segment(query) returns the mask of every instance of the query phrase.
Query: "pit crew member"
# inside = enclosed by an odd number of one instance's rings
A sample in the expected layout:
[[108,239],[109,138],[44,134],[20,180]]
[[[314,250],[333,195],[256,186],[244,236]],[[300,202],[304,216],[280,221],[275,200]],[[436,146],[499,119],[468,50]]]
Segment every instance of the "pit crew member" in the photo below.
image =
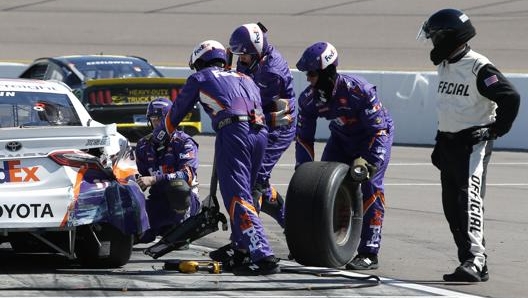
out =
[[[136,181],[144,191],[150,186],[148,197],[146,201],[146,208],[149,219],[150,227],[141,238],[139,242],[146,243],[153,241],[156,236],[161,236],[175,225],[198,213],[200,209],[200,203],[198,193],[197,173],[198,163],[198,145],[190,136],[179,130],[174,130],[170,137],[161,142],[154,141],[152,133],[147,135],[139,140],[135,150],[136,162],[140,176]],[[159,126],[172,106],[172,101],[166,98],[156,98],[149,103],[146,114],[149,125],[154,129]]]
[[321,161],[335,161],[352,165],[361,161],[368,170],[368,174],[363,177],[352,175],[360,185],[363,196],[363,223],[361,237],[356,256],[346,265],[347,269],[359,270],[378,269],[378,253],[380,249],[385,200],[384,189],[384,177],[390,158],[394,129],[392,118],[378,96],[375,86],[360,76],[337,74],[338,53],[335,47],[327,42],[317,42],[306,49],[296,65],[299,70],[305,72],[309,85],[299,97],[299,113],[297,121],[296,144],[296,166],[314,159],[314,137],[318,118],[323,117],[330,120],[329,128],[331,133],[321,157]]
[[263,109],[268,129],[268,141],[262,164],[258,173],[256,183],[252,194],[257,208],[274,218],[280,226],[284,228],[284,199],[269,182],[272,170],[283,154],[289,147],[295,138],[295,130],[296,106],[292,75],[287,62],[276,48],[270,44],[267,34],[267,29],[260,23],[248,23],[238,27],[232,32],[229,42],[229,52],[238,56],[236,70],[250,76],[260,88]]
[[213,128],[216,133],[215,146],[216,168],[220,190],[225,207],[229,214],[231,227],[231,240],[235,249],[233,258],[217,260],[223,262],[223,270],[231,270],[236,275],[265,275],[280,272],[278,261],[275,257],[252,199],[251,192],[264,155],[264,151],[267,141],[267,129],[264,122],[261,104],[260,90],[250,77],[238,72],[226,70],[226,50],[222,44],[213,40],[207,40],[198,44],[191,53],[189,67],[197,72],[189,76],[165,119],[165,129],[154,133],[160,141],[167,134],[171,133],[198,100],[211,119]]

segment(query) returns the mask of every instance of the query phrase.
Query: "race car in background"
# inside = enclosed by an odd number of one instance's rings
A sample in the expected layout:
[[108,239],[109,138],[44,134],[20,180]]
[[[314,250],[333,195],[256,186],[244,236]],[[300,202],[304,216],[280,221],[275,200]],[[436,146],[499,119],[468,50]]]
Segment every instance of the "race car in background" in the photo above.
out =
[[135,180],[137,169],[130,153],[132,149],[128,140],[117,132],[115,124],[105,125],[93,120],[83,105],[66,84],[60,82],[20,79],[0,79],[0,243],[9,243],[14,253],[54,253],[63,255],[72,260],[78,260],[84,267],[117,267],[126,264],[130,258],[134,242],[148,227],[148,216],[145,210],[145,197]]
[[[62,81],[72,88],[74,92],[84,105],[94,120],[105,124],[116,123],[118,130],[132,141],[136,141],[143,136],[151,131],[147,126],[147,121],[145,113],[149,101],[159,97],[164,97],[174,100],[185,82],[184,78],[169,78],[165,76],[144,58],[132,56],[92,55],[77,55],[75,56],[45,57],[34,60],[18,77],[23,78]],[[180,128],[190,135],[194,135],[201,132],[201,122],[200,109],[197,104],[181,123]]]

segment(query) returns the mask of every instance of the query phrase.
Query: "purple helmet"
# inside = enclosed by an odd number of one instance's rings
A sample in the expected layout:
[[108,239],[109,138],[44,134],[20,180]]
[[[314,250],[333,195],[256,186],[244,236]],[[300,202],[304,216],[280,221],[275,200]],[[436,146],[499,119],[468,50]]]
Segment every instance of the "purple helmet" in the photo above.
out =
[[201,61],[201,64],[205,65],[209,62],[213,60],[222,60],[225,64],[227,60],[225,47],[219,42],[214,40],[207,40],[200,43],[196,46],[191,54],[189,62],[189,66],[192,70],[196,69],[199,70],[203,67],[197,67],[197,61]]
[[152,117],[158,117],[162,120],[167,114],[173,105],[172,101],[166,98],[157,98],[153,100],[148,104],[146,115],[148,120]]
[[313,71],[322,70],[326,68],[330,65],[338,66],[338,55],[337,51],[333,45],[327,42],[317,42],[306,49],[297,63],[296,66],[299,71]]
[[256,55],[261,58],[268,45],[266,33],[266,29],[258,24],[254,23],[250,23],[239,26],[231,35],[229,42],[230,49],[232,53],[238,55],[245,54]]

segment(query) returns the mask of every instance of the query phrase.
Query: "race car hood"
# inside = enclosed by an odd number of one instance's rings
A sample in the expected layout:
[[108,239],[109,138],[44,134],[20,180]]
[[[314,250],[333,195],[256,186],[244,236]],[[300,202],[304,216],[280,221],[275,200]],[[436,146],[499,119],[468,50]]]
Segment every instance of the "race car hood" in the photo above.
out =
[[106,154],[113,155],[121,151],[123,146],[127,146],[128,141],[118,133],[115,124],[88,127],[69,126],[59,127],[41,127],[19,128],[6,128],[0,129],[0,159],[16,157],[19,158],[30,158],[38,156],[45,156],[50,152],[55,150],[74,149],[79,149],[79,150],[103,147]]

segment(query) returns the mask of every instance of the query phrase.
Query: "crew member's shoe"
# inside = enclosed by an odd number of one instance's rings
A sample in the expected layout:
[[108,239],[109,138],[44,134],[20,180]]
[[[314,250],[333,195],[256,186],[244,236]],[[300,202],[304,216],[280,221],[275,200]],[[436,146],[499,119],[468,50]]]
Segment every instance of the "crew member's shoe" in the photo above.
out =
[[483,270],[479,270],[475,264],[473,264],[472,260],[467,260],[455,269],[453,273],[444,275],[443,278],[444,281],[467,282],[475,282],[488,281],[489,277],[487,266],[488,265],[484,265]]
[[352,261],[347,264],[346,264],[345,268],[349,270],[368,270],[377,269],[378,267],[378,260],[377,255],[371,254],[357,254]]
[[280,272],[279,259],[272,255],[255,262],[248,260],[241,264],[237,264],[233,267],[232,271],[234,275],[243,276],[247,276],[268,275],[278,273]]
[[485,282],[489,280],[489,274],[487,264],[485,264],[482,269],[480,276],[481,276],[481,282]]
[[227,272],[231,272],[235,264],[241,264],[245,262],[249,262],[249,254],[240,251],[235,249],[232,243],[230,243],[213,251],[209,252],[209,257],[213,260],[222,263],[222,270]]
[[232,242],[228,244],[223,246],[213,251],[209,252],[209,256],[212,260],[220,262],[224,262],[225,261],[233,258],[234,256],[234,248]]

